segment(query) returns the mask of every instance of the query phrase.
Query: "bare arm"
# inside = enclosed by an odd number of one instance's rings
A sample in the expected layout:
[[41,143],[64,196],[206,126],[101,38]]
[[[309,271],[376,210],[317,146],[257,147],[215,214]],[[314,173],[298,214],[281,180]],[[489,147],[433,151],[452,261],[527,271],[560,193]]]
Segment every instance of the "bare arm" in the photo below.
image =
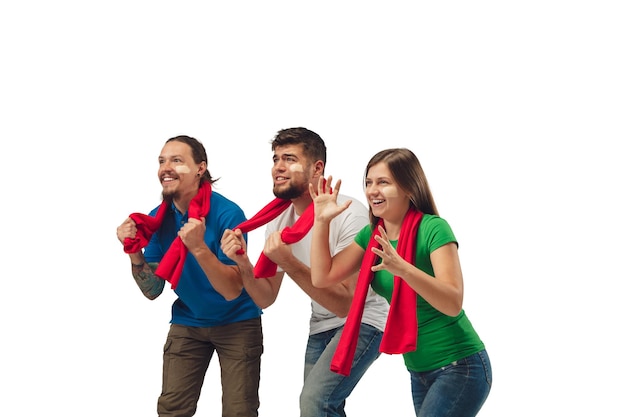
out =
[[353,297],[354,283],[351,279],[323,288],[318,288],[313,285],[311,278],[311,269],[293,255],[290,245],[283,242],[279,230],[270,235],[265,244],[264,253],[274,262],[281,267],[284,272],[312,299],[325,308],[340,317],[346,317]]
[[331,256],[329,238],[330,222],[350,206],[351,201],[347,201],[341,206],[336,205],[341,183],[340,179],[336,184],[334,193],[330,193],[330,187],[332,180],[331,175],[326,184],[321,177],[317,189],[312,185],[308,186],[315,205],[315,218],[312,230],[311,259],[311,280],[313,285],[318,288],[327,288],[341,282],[352,275],[357,274],[365,251],[357,244],[353,242],[334,256]]
[[131,264],[132,274],[135,281],[145,297],[151,300],[156,299],[162,292],[166,281],[154,275],[154,272],[158,266],[158,263],[150,263],[150,264],[143,262],[140,264],[136,264],[131,259]]
[[226,265],[219,260],[206,244],[204,240],[204,235],[206,230],[205,219],[199,220],[190,218],[188,222],[179,230],[178,235],[188,249],[190,253],[194,256],[213,287],[218,292],[227,300],[233,300],[239,296],[243,287],[243,283],[237,266],[231,265]]
[[[164,287],[165,281],[154,274],[158,263],[146,264],[142,250],[137,252],[129,254],[132,276],[145,297],[151,300],[156,299],[162,292]],[[131,218],[127,218],[117,229],[117,236],[119,241],[123,244],[126,238],[135,238],[137,230],[136,224]]]
[[376,271],[385,269],[391,273],[400,277],[412,288],[435,308],[444,314],[451,316],[459,315],[462,307],[464,290],[463,285],[463,278],[456,244],[452,242],[442,246],[431,253],[430,257],[434,272],[434,277],[419,269],[399,256],[389,241],[384,229],[380,228],[381,236],[375,237],[381,245],[381,249],[374,249],[375,253],[381,257],[381,263],[371,268]]
[[[254,267],[250,261],[247,252],[247,246],[241,230],[231,230],[227,229],[224,233],[221,240],[221,249],[228,257],[237,263],[238,269],[244,288],[253,300],[260,308],[265,309],[274,303],[279,292],[283,277],[283,273],[277,273],[274,277],[266,278],[254,278]],[[236,253],[242,249],[243,253]]]

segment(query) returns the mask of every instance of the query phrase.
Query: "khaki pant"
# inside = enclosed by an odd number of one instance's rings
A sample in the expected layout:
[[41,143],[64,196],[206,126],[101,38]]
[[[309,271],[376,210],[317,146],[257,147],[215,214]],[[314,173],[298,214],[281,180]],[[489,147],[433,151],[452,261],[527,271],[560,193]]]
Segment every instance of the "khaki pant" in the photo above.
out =
[[260,317],[226,325],[206,328],[198,328],[172,324],[164,347],[163,362],[163,379],[162,392],[158,400],[157,410],[160,417],[186,417],[194,415],[206,372],[214,352],[217,352],[221,369],[221,380],[223,392],[222,401],[222,417],[258,417],[259,399],[260,363],[263,350],[263,337]]

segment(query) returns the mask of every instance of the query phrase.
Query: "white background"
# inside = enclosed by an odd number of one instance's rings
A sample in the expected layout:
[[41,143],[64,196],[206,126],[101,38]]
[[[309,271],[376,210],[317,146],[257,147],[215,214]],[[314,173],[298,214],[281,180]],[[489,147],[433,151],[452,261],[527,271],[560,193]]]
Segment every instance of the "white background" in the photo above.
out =
[[[249,217],[271,199],[271,140],[278,129],[303,125],[319,133],[329,146],[327,173],[344,181],[343,191],[364,202],[360,180],[369,157],[385,147],[410,147],[422,161],[442,216],[449,221],[459,240],[466,287],[464,307],[491,355],[495,384],[480,416],[624,415],[623,269],[624,247],[624,151],[626,103],[625,14],[621,1],[523,1],[353,2],[47,1],[3,2],[0,6],[0,127],[3,185],[0,311],[2,319],[0,414],[8,416],[154,416],[161,378],[161,351],[167,331],[173,294],[169,288],[155,302],[144,299],[131,278],[128,260],[114,230],[133,211],[147,212],[160,202],[156,159],[165,140],[180,133],[196,137],[208,147],[210,172],[220,178],[215,189],[239,203]],[[287,279],[276,303],[264,312],[265,348],[262,364],[260,416],[296,416],[309,314],[308,299]],[[413,415],[408,375],[399,356],[384,356],[374,364],[347,402],[349,416]],[[218,362],[209,368],[197,416],[220,415]],[[249,234],[251,254],[261,250],[263,230]]]

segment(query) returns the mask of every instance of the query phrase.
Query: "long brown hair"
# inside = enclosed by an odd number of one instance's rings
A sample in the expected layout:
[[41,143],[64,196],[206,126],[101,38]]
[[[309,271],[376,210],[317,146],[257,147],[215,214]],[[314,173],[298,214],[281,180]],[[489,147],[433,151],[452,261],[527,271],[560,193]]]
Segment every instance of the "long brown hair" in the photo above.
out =
[[[366,167],[364,175],[364,182],[371,167],[382,162],[386,164],[394,179],[400,188],[409,195],[410,200],[410,204],[413,208],[426,214],[439,215],[436,205],[425,174],[419,161],[415,154],[407,148],[391,148],[380,151],[371,158]],[[379,220],[378,217],[373,216],[371,208],[369,209],[370,221],[374,229]]]
[[195,164],[199,164],[204,161],[207,165],[207,167],[203,174],[200,183],[201,185],[204,180],[212,184],[216,182],[220,178],[214,179],[210,173],[208,167],[208,160],[206,151],[204,146],[201,142],[194,138],[189,136],[183,135],[173,137],[167,140],[166,143],[176,141],[187,144],[191,148],[192,154]]

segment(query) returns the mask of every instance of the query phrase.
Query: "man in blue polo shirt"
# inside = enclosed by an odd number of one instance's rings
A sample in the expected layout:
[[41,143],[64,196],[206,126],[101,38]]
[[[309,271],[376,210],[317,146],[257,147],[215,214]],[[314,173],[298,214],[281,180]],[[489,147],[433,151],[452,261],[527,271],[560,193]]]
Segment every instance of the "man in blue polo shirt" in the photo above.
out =
[[[207,156],[204,146],[197,140],[188,136],[177,136],[166,141],[159,157],[158,176],[163,188],[163,203],[144,218],[149,222],[157,222],[145,248],[127,249],[129,242],[137,239],[145,230],[138,217],[132,215],[117,228],[117,235],[130,257],[132,274],[143,295],[152,300],[161,294],[166,283],[159,267],[171,262],[168,250],[182,242],[186,254],[176,276],[166,276],[178,297],[172,307],[172,317],[163,355],[163,384],[157,407],[158,415],[174,417],[192,416],[195,412],[206,372],[214,352],[220,357],[223,417],[258,416],[259,401],[260,361],[263,350],[263,337],[261,323],[261,310],[252,300],[245,290],[237,267],[220,249],[220,240],[224,230],[232,228],[245,220],[245,215],[238,205],[212,190],[210,185],[215,182],[207,168]],[[194,216],[199,206],[204,210],[202,215]]]

